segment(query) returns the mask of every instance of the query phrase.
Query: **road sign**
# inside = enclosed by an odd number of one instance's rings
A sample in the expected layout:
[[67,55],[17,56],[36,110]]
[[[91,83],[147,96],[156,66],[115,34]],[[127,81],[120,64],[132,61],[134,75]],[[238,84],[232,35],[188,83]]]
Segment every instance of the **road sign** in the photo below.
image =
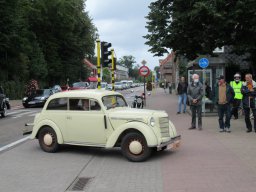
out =
[[140,75],[145,77],[149,75],[150,71],[148,67],[146,66],[142,66],[141,68],[140,66],[139,73]]
[[204,69],[205,68],[207,68],[209,64],[209,60],[206,58],[201,58],[199,61],[199,66]]

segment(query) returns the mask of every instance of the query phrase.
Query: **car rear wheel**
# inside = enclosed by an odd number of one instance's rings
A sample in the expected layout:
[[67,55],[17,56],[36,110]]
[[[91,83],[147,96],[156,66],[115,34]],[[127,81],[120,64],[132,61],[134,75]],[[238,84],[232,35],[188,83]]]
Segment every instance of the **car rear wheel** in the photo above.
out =
[[57,141],[57,136],[55,132],[52,128],[47,126],[48,127],[43,127],[39,132],[38,138],[41,149],[45,151],[45,152],[49,152],[52,153],[57,151],[59,147],[59,145]]
[[123,137],[121,145],[122,152],[125,157],[129,160],[131,161],[138,162],[144,161],[150,156],[151,152],[151,148],[148,147],[147,144],[146,140],[143,135],[139,134],[141,133],[137,133],[133,132],[135,133],[129,133]]
[[1,113],[1,116],[4,117],[7,115],[7,107],[6,103],[3,103],[3,109]]

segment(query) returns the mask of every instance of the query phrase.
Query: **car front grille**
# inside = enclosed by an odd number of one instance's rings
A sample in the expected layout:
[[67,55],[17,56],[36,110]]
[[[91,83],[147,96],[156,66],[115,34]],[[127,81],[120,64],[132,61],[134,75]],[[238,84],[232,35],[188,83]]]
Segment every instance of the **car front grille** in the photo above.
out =
[[160,117],[159,119],[159,123],[161,135],[161,137],[170,137],[169,128],[169,121],[168,117]]

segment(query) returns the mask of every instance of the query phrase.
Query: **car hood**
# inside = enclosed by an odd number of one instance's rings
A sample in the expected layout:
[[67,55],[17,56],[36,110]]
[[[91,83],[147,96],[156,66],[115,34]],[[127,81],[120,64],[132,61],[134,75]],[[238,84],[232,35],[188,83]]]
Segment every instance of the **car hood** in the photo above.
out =
[[134,121],[138,121],[146,123],[148,123],[151,117],[168,117],[168,114],[164,111],[155,110],[141,109],[131,108],[126,107],[122,108],[117,108],[108,110],[109,114],[110,121],[114,124],[116,123],[114,122],[119,122],[124,121],[129,122]]

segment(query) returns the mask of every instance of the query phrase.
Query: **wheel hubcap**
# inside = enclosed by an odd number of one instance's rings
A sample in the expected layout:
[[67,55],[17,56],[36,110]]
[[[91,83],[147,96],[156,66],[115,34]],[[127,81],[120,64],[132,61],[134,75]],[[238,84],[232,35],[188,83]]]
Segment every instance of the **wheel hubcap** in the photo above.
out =
[[136,155],[140,154],[142,152],[143,148],[142,144],[138,141],[132,141],[129,146],[129,148],[130,152]]
[[45,133],[44,140],[45,145],[50,146],[53,142],[53,138],[51,134],[47,133],[46,135]]

